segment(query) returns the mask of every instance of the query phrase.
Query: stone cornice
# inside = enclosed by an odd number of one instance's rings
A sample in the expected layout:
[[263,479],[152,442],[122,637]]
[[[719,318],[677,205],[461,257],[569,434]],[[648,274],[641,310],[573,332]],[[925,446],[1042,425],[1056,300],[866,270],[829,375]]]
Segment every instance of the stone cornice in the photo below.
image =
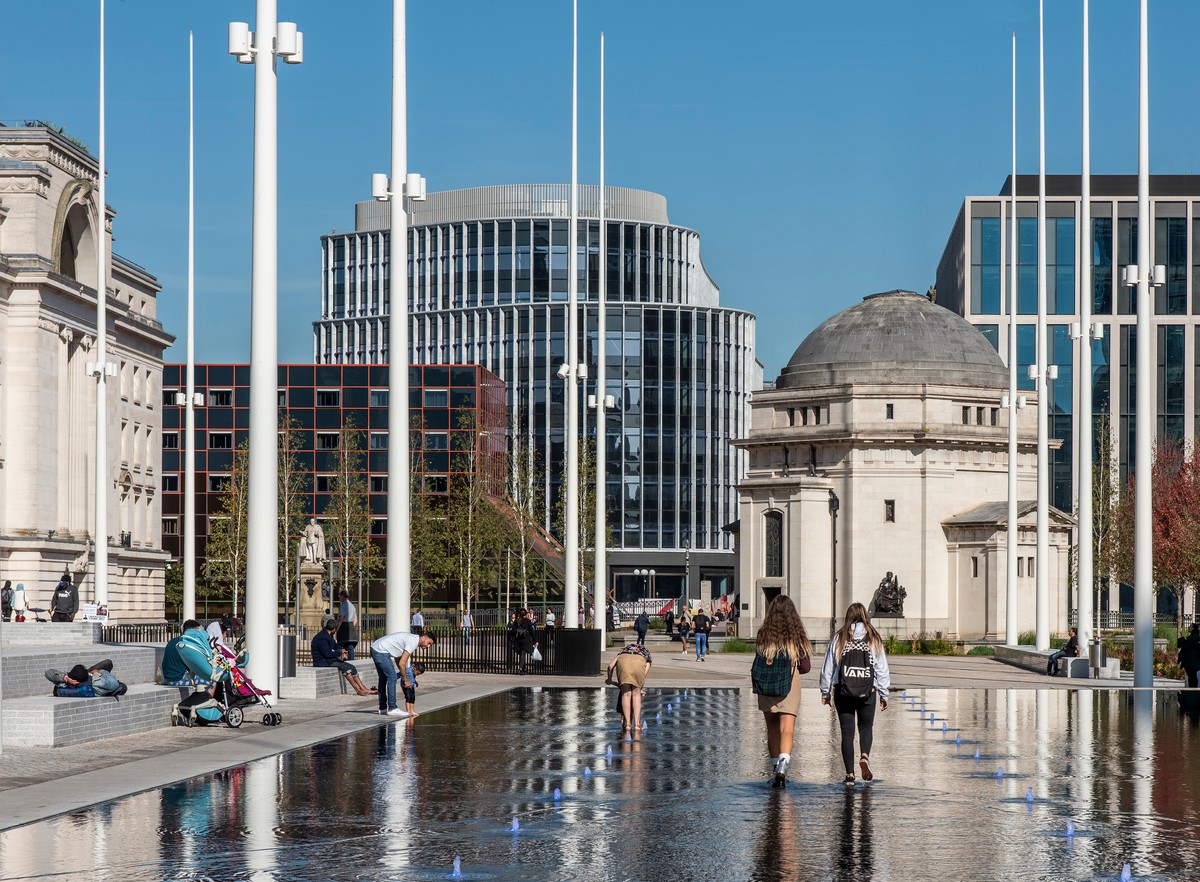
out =
[[[4,140],[0,144],[0,158],[32,162],[46,162],[66,172],[73,178],[82,178],[95,181],[97,176],[96,164],[85,162],[81,157],[86,155],[79,151],[79,157],[65,150],[56,142],[56,138],[48,132],[31,129],[25,130],[17,129],[4,132]],[[20,136],[15,141],[13,136]]]

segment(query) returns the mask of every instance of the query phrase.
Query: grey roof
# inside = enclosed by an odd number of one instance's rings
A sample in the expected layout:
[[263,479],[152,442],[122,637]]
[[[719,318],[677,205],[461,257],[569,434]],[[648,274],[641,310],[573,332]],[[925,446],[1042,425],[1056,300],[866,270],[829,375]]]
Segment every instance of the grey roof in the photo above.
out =
[[975,327],[955,313],[914,292],[897,290],[868,296],[862,302],[831,317],[809,334],[797,349],[777,380],[777,388],[796,388],[853,383],[882,384],[890,383],[956,385],[1008,389],[1008,371],[997,352]]
[[[982,503],[946,519],[942,523],[947,526],[962,526],[980,524],[990,525],[997,524],[1007,524],[1008,514],[1008,501],[993,501]],[[1019,500],[1017,504],[1018,520],[1036,511],[1036,500]],[[1051,519],[1064,523],[1074,523],[1074,518],[1053,506],[1049,507]]]

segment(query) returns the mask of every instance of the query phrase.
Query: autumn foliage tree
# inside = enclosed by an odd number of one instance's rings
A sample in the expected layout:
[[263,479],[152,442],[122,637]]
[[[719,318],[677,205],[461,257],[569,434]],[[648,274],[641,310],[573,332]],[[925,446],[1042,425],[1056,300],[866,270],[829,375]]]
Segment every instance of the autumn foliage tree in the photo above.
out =
[[[1182,629],[1183,600],[1188,587],[1195,591],[1200,584],[1200,449],[1193,447],[1189,450],[1177,443],[1164,441],[1156,446],[1151,476],[1151,494],[1153,549],[1153,579],[1156,590],[1169,589],[1176,596],[1176,627]],[[1134,578],[1136,481],[1132,475],[1117,506],[1115,522],[1116,539],[1113,566],[1114,575],[1123,582],[1132,583]]]

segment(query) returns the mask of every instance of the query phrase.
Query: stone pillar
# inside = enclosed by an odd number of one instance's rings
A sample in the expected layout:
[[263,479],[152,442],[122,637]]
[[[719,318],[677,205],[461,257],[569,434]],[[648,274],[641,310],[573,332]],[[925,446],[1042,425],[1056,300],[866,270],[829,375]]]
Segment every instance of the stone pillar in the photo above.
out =
[[305,627],[310,638],[320,629],[323,619],[327,615],[328,605],[324,593],[326,569],[323,564],[306,561],[302,561],[299,566],[299,624]]
[[70,328],[62,326],[58,333],[60,341],[58,363],[57,451],[58,473],[59,478],[55,519],[56,529],[63,538],[69,538],[71,529],[72,486],[66,479],[71,465],[72,413],[72,387],[70,367],[70,349],[75,334]]

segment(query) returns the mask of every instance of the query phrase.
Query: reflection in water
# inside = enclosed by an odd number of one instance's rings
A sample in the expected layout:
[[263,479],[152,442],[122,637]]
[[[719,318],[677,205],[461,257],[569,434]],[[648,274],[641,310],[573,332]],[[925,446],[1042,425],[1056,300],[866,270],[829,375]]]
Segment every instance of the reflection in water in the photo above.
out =
[[[465,879],[522,880],[697,879],[732,880],[1115,879],[1127,860],[1135,877],[1190,878],[1200,856],[1193,832],[1200,824],[1200,697],[1120,692],[923,690],[918,697],[963,738],[961,745],[900,705],[877,719],[876,780],[847,793],[842,785],[835,722],[828,713],[801,710],[788,788],[772,791],[763,773],[765,745],[754,698],[737,690],[650,691],[644,709],[651,728],[623,742],[602,689],[515,691],[377,729],[7,833],[0,840],[0,877],[118,882],[165,879],[312,880],[332,882],[445,879],[459,854]],[[1078,831],[1070,840],[1063,833],[1069,819]],[[801,707],[818,708],[812,693]],[[1027,788],[1038,798],[1027,807]]]

